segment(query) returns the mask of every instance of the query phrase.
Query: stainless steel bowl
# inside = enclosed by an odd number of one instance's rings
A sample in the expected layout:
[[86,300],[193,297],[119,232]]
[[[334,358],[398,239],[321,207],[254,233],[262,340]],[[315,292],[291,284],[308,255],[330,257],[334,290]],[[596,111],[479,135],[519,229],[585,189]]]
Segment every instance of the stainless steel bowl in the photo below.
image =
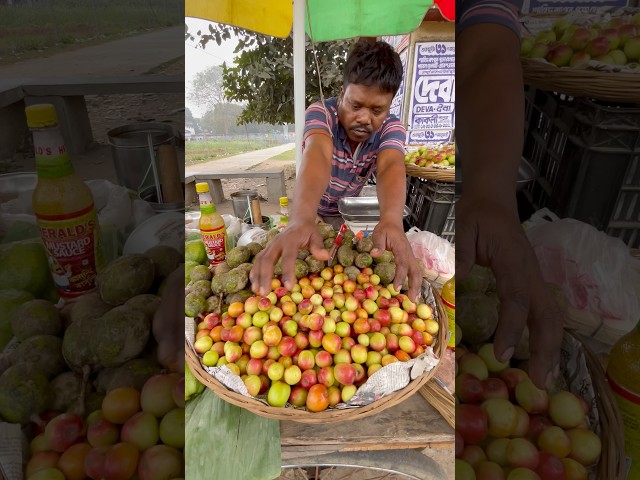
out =
[[[344,220],[354,222],[365,222],[378,221],[380,217],[380,207],[377,197],[346,197],[340,199],[338,203],[338,210]],[[403,212],[403,218],[406,218],[410,213],[410,211],[406,205]]]

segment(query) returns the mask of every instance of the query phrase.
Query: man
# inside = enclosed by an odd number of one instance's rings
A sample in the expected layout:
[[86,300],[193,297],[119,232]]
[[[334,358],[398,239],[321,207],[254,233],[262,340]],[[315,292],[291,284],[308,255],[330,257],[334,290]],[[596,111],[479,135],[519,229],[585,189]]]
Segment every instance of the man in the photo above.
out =
[[520,30],[517,0],[457,0],[456,63],[457,105],[456,137],[463,164],[464,193],[456,207],[456,278],[466,277],[474,263],[491,267],[495,274],[501,306],[499,323],[494,342],[497,357],[506,360],[511,357],[527,323],[530,331],[530,377],[540,387],[547,385],[559,374],[560,347],[562,336],[562,315],[543,279],[533,250],[520,223],[516,200],[516,183],[524,138],[524,89],[520,58]]
[[361,39],[353,46],[345,64],[343,85],[338,96],[314,103],[307,109],[303,145],[303,159],[296,181],[296,187],[288,227],[257,257],[251,272],[251,281],[255,292],[264,295],[269,292],[275,264],[281,257],[284,285],[290,291],[295,283],[294,266],[298,249],[308,249],[318,260],[327,260],[329,255],[317,230],[316,223],[317,215],[336,228],[342,223],[337,205],[340,198],[358,195],[371,174],[376,173],[378,198],[380,205],[380,220],[373,233],[372,257],[377,258],[387,249],[393,252],[397,268],[393,287],[399,289],[408,273],[410,298],[415,299],[420,290],[421,274],[404,232],[402,216],[406,194],[406,180],[404,162],[404,148],[405,130],[398,118],[388,115],[391,102],[401,83],[403,71],[399,55],[386,43]]

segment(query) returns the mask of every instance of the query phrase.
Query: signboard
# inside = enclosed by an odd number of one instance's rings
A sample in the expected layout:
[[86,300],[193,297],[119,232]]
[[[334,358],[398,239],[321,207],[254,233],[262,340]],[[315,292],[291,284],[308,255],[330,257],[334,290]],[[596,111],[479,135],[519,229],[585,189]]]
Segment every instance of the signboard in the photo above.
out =
[[395,115],[398,119],[402,120],[402,113],[404,101],[404,97],[407,71],[408,47],[404,51],[399,54],[402,64],[403,70],[403,74],[402,81],[398,90],[391,103],[391,106],[389,112],[391,115]]
[[559,14],[574,12],[579,11],[582,13],[596,13],[604,9],[624,7],[628,6],[628,0],[525,0],[522,11],[523,13],[542,14],[548,14],[552,13]]
[[414,48],[414,62],[412,86],[408,119],[407,143],[428,143],[451,142],[455,125],[455,42],[416,42]]

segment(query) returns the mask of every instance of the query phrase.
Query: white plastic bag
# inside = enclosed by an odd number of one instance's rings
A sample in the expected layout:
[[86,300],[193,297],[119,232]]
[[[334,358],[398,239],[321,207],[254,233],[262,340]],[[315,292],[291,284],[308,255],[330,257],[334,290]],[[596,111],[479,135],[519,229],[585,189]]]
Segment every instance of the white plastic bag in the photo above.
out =
[[561,219],[546,208],[535,213],[525,225],[527,235],[536,254],[545,281],[556,285],[561,288],[569,303],[578,310],[587,310],[597,313],[605,323],[621,331],[630,330],[635,325],[640,307],[640,298],[638,294],[640,283],[640,262],[631,255],[628,247],[619,239],[610,236],[583,222],[569,218]]
[[[109,260],[116,257],[120,248],[134,229],[156,213],[148,203],[138,198],[133,198],[125,187],[117,185],[102,179],[87,180],[86,183],[92,193],[101,229],[102,241],[106,257]],[[0,218],[7,229],[18,222],[36,225],[36,220],[32,206],[32,198],[33,190],[29,190],[20,193],[17,197],[3,203],[0,207]]]
[[427,270],[426,277],[429,281],[433,282],[435,287],[440,287],[455,274],[455,247],[448,241],[431,232],[419,230],[417,227],[412,227],[406,234],[415,257],[424,261]]

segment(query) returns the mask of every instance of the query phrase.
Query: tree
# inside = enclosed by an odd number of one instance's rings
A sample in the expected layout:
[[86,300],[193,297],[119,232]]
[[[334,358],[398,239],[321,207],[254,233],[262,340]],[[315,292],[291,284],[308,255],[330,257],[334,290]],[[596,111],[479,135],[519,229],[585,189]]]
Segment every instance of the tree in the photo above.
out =
[[[195,34],[186,31],[186,39],[197,43],[200,47],[205,48],[209,41],[215,41],[219,46],[223,40],[230,39],[232,31],[239,39],[236,49],[235,66],[222,65],[222,83],[225,96],[229,100],[246,104],[238,120],[239,124],[248,124],[252,122],[273,124],[294,123],[293,78],[293,41],[291,36],[285,39],[266,36],[240,29],[211,23],[208,34],[199,31]],[[324,97],[336,96],[342,83],[342,73],[350,41],[316,43],[315,47],[321,74]],[[305,60],[306,80],[306,90],[305,107],[320,98],[318,74],[310,42],[307,40]]]
[[237,125],[237,119],[243,110],[241,105],[234,104],[228,103],[220,103],[212,110],[207,111],[203,117],[201,122],[203,127],[213,134],[218,135],[226,135],[241,134],[245,133],[245,129]]
[[217,105],[226,101],[225,95],[222,84],[222,68],[218,66],[212,66],[203,71],[199,72],[195,75],[187,93],[188,99],[200,106],[205,111],[213,110]]

